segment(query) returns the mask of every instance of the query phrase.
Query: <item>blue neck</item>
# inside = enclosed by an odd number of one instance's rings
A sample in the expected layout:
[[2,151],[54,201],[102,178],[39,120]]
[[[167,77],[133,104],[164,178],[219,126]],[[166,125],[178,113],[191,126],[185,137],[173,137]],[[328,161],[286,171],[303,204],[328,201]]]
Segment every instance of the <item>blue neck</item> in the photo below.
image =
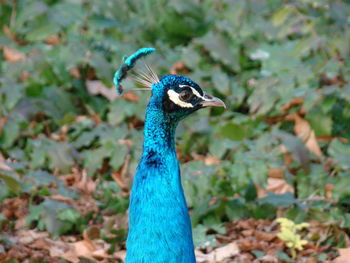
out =
[[129,231],[127,243],[127,263],[152,262],[161,262],[194,263],[195,259],[192,236],[191,224],[182,187],[178,162],[176,155],[174,137],[176,127],[178,122],[173,120],[164,113],[159,102],[152,98],[147,108],[144,132],[144,147],[142,156],[134,180],[129,209]]
[[147,108],[146,115],[146,120],[144,130],[144,145],[143,154],[147,154],[147,152],[152,150],[160,152],[166,152],[170,151],[175,152],[175,142],[174,138],[176,127],[178,122],[173,120],[165,115],[161,108],[159,108],[158,103],[151,100]]

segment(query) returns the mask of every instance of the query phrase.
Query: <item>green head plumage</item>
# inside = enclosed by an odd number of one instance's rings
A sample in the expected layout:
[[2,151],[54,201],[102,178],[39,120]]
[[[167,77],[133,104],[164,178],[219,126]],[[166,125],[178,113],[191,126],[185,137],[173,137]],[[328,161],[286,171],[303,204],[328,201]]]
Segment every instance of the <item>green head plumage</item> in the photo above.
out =
[[123,60],[124,62],[120,67],[115,73],[114,78],[113,80],[116,87],[116,89],[119,95],[122,94],[123,90],[121,83],[126,77],[127,76],[127,72],[133,68],[138,60],[154,52],[156,50],[153,48],[141,48],[134,53],[128,57],[124,57]]

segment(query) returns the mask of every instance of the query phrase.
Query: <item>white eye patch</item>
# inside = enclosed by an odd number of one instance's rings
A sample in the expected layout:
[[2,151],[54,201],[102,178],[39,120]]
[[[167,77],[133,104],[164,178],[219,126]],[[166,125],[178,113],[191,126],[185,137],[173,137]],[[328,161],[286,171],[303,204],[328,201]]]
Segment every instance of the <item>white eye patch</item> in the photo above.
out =
[[[179,98],[179,94],[177,93],[173,90],[168,90],[167,93],[169,97],[170,100],[177,105],[181,106],[179,107],[189,108],[193,108],[194,106],[190,103],[185,102],[183,101]],[[208,100],[204,97],[206,96],[201,96],[199,92],[197,90],[190,86],[186,85],[179,85],[180,88],[186,87],[191,88],[193,95],[197,97],[202,99],[203,100]]]
[[185,102],[181,100],[180,101],[179,94],[177,93],[173,90],[168,90],[167,93],[169,97],[170,100],[177,105],[184,108],[193,108],[193,105],[190,103]]

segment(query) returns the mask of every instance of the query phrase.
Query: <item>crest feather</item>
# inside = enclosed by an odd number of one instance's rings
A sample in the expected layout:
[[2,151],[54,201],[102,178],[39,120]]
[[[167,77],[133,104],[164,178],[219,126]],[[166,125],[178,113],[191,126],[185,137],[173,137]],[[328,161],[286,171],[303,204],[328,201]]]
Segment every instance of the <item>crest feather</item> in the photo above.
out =
[[[121,84],[122,81],[126,78],[127,74],[127,72],[133,68],[138,60],[154,52],[156,50],[153,48],[142,48],[136,51],[136,52],[125,59],[124,58],[124,62],[120,67],[115,73],[114,78],[113,80],[117,90],[118,94],[120,94],[123,92],[123,88]],[[136,81],[140,83],[142,85],[147,87],[151,87],[153,83],[155,83],[159,82],[159,79],[155,72],[147,65],[146,66],[146,67],[149,72],[148,74],[142,74],[141,77],[138,76]]]

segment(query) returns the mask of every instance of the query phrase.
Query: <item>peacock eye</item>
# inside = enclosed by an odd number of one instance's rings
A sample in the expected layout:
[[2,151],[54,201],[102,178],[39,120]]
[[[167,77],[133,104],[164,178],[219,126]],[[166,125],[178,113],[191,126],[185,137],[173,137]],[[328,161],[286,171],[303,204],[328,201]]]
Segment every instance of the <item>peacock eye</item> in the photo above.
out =
[[192,91],[189,89],[185,89],[179,94],[179,98],[183,101],[187,101],[192,99],[193,95]]

